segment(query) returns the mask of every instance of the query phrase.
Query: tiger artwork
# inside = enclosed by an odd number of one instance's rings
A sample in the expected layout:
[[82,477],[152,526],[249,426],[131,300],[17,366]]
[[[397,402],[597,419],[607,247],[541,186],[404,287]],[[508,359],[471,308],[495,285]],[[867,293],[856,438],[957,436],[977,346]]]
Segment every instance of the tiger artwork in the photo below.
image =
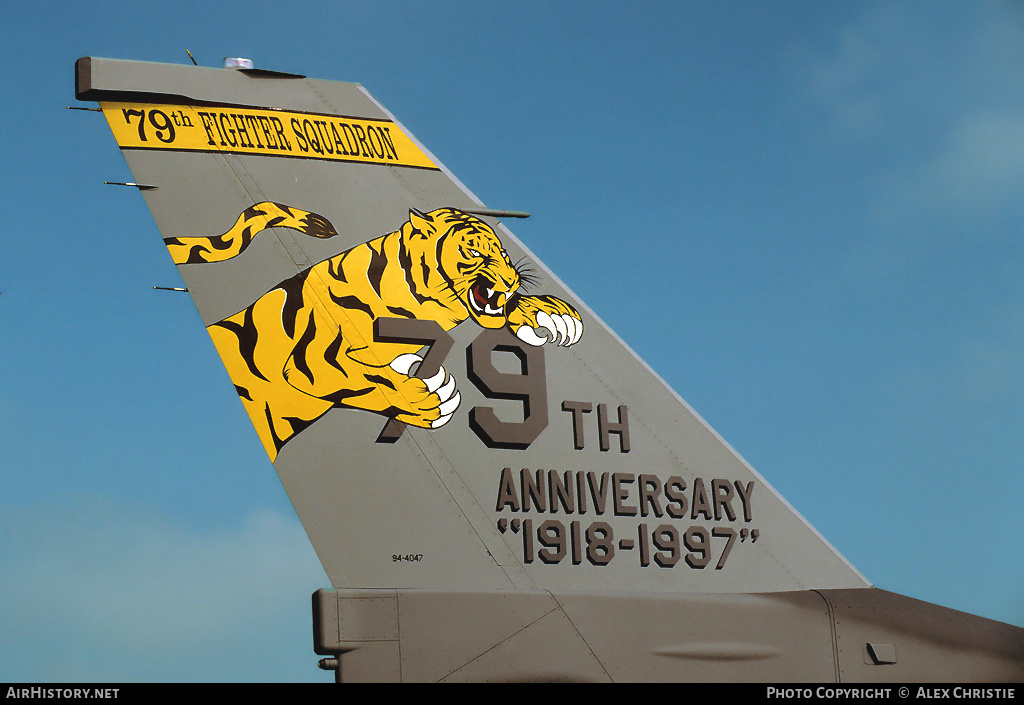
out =
[[[442,368],[427,380],[415,377],[411,367],[421,362],[421,344],[378,340],[373,328],[377,319],[398,318],[435,322],[446,332],[470,318],[485,329],[506,328],[533,347],[549,342],[567,346],[580,341],[584,324],[576,308],[553,296],[520,294],[522,285],[533,283],[528,271],[513,264],[494,230],[479,218],[450,207],[424,213],[411,209],[408,220],[396,231],[361,244],[318,263],[285,280],[243,310],[207,327],[272,461],[287,441],[335,406],[368,411],[417,427],[437,429],[449,421],[461,402],[455,379]],[[319,215],[273,202],[261,202],[243,211],[232,228],[221,236],[167,238],[165,242],[176,264],[216,263],[241,255],[261,230],[273,227],[291,228],[312,237],[327,238],[338,235],[329,221]]]

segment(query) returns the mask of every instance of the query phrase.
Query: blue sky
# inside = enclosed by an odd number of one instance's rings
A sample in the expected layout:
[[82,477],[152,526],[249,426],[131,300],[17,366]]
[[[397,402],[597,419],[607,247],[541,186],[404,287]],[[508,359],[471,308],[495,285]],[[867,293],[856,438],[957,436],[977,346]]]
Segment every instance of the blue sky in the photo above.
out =
[[73,110],[73,61],[84,55],[182,63],[218,66],[224,56],[249,56],[260,67],[361,83],[487,205],[532,212],[512,230],[875,586],[1024,627],[1024,511],[1024,211],[1024,6],[996,1],[523,3],[471,2],[290,3],[0,2],[4,39],[2,124],[4,230],[0,247],[0,681],[327,680],[312,652],[308,595],[329,584],[186,296],[151,289],[181,284],[139,194],[101,183],[132,179],[101,116]]

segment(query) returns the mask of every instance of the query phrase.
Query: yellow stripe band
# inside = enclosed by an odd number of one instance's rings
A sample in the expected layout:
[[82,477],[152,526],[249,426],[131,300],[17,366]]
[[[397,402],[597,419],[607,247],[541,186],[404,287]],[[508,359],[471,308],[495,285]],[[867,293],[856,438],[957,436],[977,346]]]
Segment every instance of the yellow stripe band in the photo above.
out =
[[100,106],[120,147],[124,149],[165,149],[179,151],[219,152],[380,164],[434,169],[438,168],[393,121],[360,119],[309,113],[216,106],[202,106],[101,102]]

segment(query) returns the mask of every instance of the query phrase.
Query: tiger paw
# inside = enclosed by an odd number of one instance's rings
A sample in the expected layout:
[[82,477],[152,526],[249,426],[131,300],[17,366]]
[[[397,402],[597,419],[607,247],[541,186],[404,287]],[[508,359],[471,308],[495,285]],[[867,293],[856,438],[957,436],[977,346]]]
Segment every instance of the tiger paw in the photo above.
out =
[[[438,372],[431,377],[423,379],[410,375],[399,389],[410,408],[410,412],[399,414],[396,418],[405,423],[426,428],[438,428],[446,424],[452,417],[461,402],[461,396],[456,387],[456,379],[447,373],[443,366],[439,366]],[[422,357],[414,354],[405,354],[398,357],[390,363],[391,369],[408,376],[413,365],[422,362]]]
[[554,296],[523,296],[519,300],[514,311],[508,315],[509,326],[519,339],[532,346],[539,346],[549,342],[564,346],[572,345],[580,340],[583,334],[583,322],[581,316],[572,306]]

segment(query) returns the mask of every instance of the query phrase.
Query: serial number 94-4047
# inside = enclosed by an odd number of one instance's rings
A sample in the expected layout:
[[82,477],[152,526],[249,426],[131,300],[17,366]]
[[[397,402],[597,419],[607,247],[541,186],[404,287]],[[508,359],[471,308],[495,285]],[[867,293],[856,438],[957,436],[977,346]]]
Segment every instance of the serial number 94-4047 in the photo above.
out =
[[535,527],[533,519],[502,519],[498,521],[497,529],[502,533],[509,531],[522,534],[524,562],[528,564],[538,560],[546,564],[557,564],[569,556],[574,566],[586,561],[597,566],[608,565],[617,552],[636,550],[641,568],[653,565],[671,569],[681,561],[691,569],[704,569],[711,563],[717,550],[713,543],[722,549],[714,566],[716,570],[722,570],[737,540],[755,542],[759,536],[759,529],[742,529],[738,532],[731,527],[714,527],[709,531],[705,526],[693,525],[682,531],[670,524],[662,524],[652,528],[646,523],[639,524],[635,536],[615,540],[612,527],[607,522],[594,522],[585,527],[578,521],[570,521],[568,527],[558,520],[546,520]]
[[393,562],[418,562],[422,560],[424,554],[393,554],[392,557]]

